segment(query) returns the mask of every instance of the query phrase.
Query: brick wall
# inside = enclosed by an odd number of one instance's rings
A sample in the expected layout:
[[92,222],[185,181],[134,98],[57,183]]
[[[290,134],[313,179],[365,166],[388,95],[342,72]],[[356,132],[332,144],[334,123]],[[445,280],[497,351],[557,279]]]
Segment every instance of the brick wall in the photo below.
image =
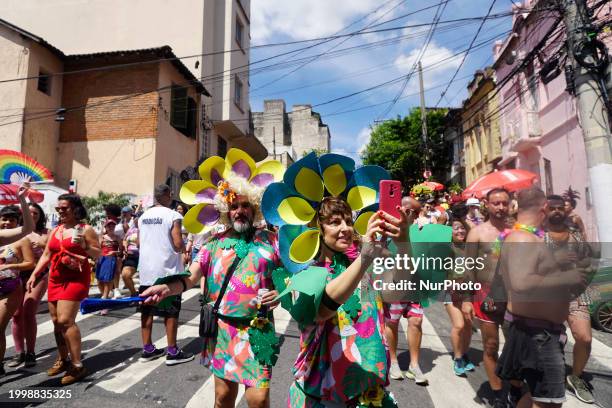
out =
[[[87,108],[67,112],[60,128],[60,142],[68,142],[121,139],[155,138],[157,133],[157,117],[158,95],[156,91],[138,95],[158,88],[159,64],[149,63],[126,68],[79,73],[65,76],[63,90],[62,106],[66,108],[83,106]],[[66,64],[66,71],[88,68],[87,64]],[[134,96],[123,100],[116,100],[129,96]]]

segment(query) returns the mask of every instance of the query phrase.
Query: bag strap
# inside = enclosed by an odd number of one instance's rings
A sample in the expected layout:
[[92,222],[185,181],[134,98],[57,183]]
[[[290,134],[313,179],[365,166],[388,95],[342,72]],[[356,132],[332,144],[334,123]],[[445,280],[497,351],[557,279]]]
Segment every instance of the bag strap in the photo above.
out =
[[219,294],[214,304],[213,308],[213,312],[216,314],[219,308],[222,299],[225,293],[230,280],[237,266],[242,259],[236,254],[234,259],[226,274]]

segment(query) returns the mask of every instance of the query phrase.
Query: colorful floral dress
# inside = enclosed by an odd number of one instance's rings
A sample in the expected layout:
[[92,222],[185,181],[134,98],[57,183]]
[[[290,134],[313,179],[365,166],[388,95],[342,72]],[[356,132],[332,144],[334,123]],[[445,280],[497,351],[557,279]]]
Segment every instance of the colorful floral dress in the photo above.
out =
[[[384,320],[382,299],[379,293],[374,290],[370,276],[366,275],[349,300],[338,309],[336,317],[325,321],[303,324],[299,321],[301,334],[300,341],[300,351],[293,369],[295,381],[290,388],[287,406],[291,408],[314,408],[325,407],[321,401],[330,401],[341,404],[351,403],[361,407],[397,407],[393,397],[385,391],[384,386],[388,385],[389,356],[384,333]],[[332,263],[318,264],[328,269],[328,276],[322,276],[326,284],[345,270],[349,262],[345,255],[337,254]],[[300,304],[300,294],[296,300],[294,307]],[[308,269],[300,273],[309,273]]]
[[[202,364],[210,368],[214,375],[223,379],[257,388],[268,388],[271,377],[271,366],[261,363],[256,357],[250,342],[249,328],[252,319],[258,315],[256,297],[260,288],[274,289],[271,277],[272,271],[279,265],[279,258],[276,249],[276,235],[266,230],[257,230],[244,256],[237,265],[219,307],[218,333],[216,342],[208,342],[202,353]],[[227,271],[234,261],[237,249],[239,245],[233,231],[229,232],[212,239],[202,247],[196,260],[201,265],[202,275],[206,277],[207,302],[215,302],[218,296]]]

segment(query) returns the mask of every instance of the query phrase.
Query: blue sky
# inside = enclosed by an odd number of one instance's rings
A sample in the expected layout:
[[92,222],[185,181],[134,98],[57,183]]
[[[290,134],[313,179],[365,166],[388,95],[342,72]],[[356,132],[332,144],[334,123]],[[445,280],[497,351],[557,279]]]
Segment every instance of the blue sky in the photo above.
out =
[[[333,40],[301,52],[267,61],[263,65],[275,64],[278,69],[257,71],[258,64],[251,66],[251,106],[253,111],[262,111],[264,99],[285,99],[289,110],[293,104],[320,104],[373,86],[406,74],[410,71],[424,44],[429,27],[423,26]],[[374,29],[432,23],[439,0],[412,1],[408,0],[253,0],[251,4],[251,45],[265,44],[307,39],[354,32],[370,25],[378,25]],[[376,121],[403,115],[419,104],[418,79],[416,73],[409,81],[396,105],[381,102],[393,100],[402,89],[402,81],[332,103],[314,107],[329,126],[332,137],[332,151],[346,154],[358,159],[358,152],[368,140],[370,126]],[[479,26],[479,21],[439,25],[422,59],[427,106],[434,106],[461,61],[463,54],[454,55],[467,48]],[[492,49],[495,39],[504,39],[511,27],[511,17],[488,20],[483,27],[475,44],[491,39],[469,55],[439,106],[459,106],[467,96],[466,86],[475,71],[492,63]],[[485,16],[492,0],[449,0],[439,21]],[[255,49],[251,50],[251,62],[304,47],[313,43]],[[491,13],[503,13],[511,11],[511,0],[497,0]],[[330,51],[281,79],[301,64],[295,61]],[[435,7],[380,25],[384,21],[397,18],[430,6]],[[342,112],[375,104],[381,105],[347,113]],[[341,50],[358,46],[368,46],[349,50]]]

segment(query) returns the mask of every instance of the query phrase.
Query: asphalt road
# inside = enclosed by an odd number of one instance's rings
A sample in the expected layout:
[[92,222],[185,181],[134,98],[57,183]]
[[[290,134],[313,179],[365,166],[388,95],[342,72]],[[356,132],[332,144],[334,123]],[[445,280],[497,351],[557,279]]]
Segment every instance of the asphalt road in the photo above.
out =
[[[60,387],[60,376],[51,378],[46,375],[46,370],[56,358],[51,323],[48,316],[46,303],[42,302],[37,316],[39,333],[37,345],[39,356],[38,364],[32,368],[7,369],[7,375],[0,379],[0,406],[87,407],[196,407],[203,408],[212,407],[214,399],[213,382],[209,371],[199,364],[198,355],[193,362],[171,367],[165,366],[163,358],[147,363],[138,362],[141,346],[139,316],[133,308],[110,312],[107,316],[88,315],[77,318],[83,340],[84,363],[91,373],[83,382],[67,387]],[[450,325],[442,305],[436,303],[425,311],[424,334],[420,365],[429,380],[429,386],[418,386],[409,380],[392,381],[390,388],[402,407],[479,407],[486,403],[491,395],[482,365],[466,378],[456,377],[452,372],[449,335]],[[274,369],[271,390],[272,407],[285,407],[288,388],[292,380],[291,367],[298,350],[299,333],[295,322],[289,320],[287,314],[281,310],[276,313],[277,332],[284,334],[279,361]],[[603,407],[612,407],[612,335],[595,331],[592,357],[588,365],[586,376],[594,387],[597,403]],[[201,342],[197,335],[199,308],[196,289],[184,294],[179,333],[179,343],[185,350],[196,353],[200,352]],[[18,401],[9,397],[18,390],[37,389],[63,390],[66,397],[69,390],[72,398],[53,398],[34,402]],[[482,362],[482,346],[479,333],[475,333],[469,355],[477,363]],[[400,345],[400,366],[405,370],[409,364],[406,341],[402,334]],[[163,323],[155,324],[154,335],[158,347],[164,345]],[[7,332],[7,349],[5,362],[15,354],[9,328]],[[568,393],[567,407],[587,407]],[[571,338],[566,347],[566,359],[571,362]],[[247,407],[241,391],[237,407]]]

